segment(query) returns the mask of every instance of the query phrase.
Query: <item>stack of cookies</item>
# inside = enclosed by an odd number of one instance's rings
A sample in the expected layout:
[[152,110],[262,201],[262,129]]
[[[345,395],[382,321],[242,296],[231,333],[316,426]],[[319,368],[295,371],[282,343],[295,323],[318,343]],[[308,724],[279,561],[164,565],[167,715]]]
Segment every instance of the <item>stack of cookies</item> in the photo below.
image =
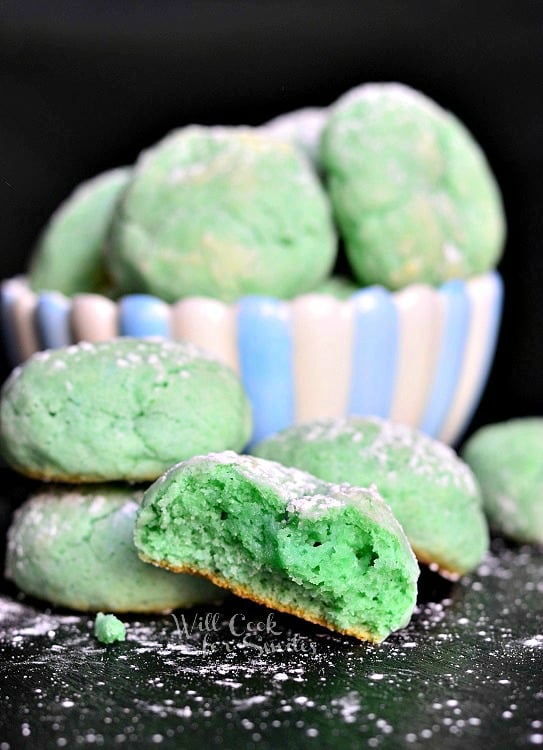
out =
[[4,386],[0,410],[2,454],[8,463],[23,474],[48,482],[18,510],[10,531],[7,573],[23,591],[57,604],[82,610],[110,610],[118,612],[159,612],[221,598],[220,590],[200,577],[176,576],[139,561],[132,541],[135,519],[145,487],[178,460],[209,450],[242,449],[251,430],[250,407],[237,378],[229,369],[189,343],[125,338],[96,345],[85,344],[37,354],[14,372]]

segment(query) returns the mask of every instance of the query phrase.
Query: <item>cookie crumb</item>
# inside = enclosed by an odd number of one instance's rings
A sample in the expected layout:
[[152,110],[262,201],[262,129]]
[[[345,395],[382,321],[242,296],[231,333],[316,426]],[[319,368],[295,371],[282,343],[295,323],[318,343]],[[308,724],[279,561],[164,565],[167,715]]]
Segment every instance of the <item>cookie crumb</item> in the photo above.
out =
[[99,641],[105,644],[109,644],[118,641],[122,641],[126,640],[126,626],[115,615],[98,612],[96,616],[94,627],[94,634]]

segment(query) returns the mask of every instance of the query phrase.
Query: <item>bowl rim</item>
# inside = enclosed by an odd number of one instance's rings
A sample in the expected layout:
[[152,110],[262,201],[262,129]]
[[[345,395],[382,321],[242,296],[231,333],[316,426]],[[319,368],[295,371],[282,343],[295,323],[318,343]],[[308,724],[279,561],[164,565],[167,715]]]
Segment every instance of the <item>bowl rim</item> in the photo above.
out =
[[100,300],[104,300],[117,306],[127,299],[138,299],[159,302],[171,308],[193,300],[219,305],[228,308],[235,308],[247,300],[256,300],[278,303],[288,306],[303,301],[320,301],[331,300],[337,303],[350,304],[365,293],[384,294],[395,299],[401,299],[407,295],[435,293],[443,294],[452,288],[465,288],[475,292],[485,279],[494,279],[503,286],[503,280],[498,270],[494,268],[468,277],[455,277],[444,281],[437,285],[426,282],[414,282],[394,291],[380,284],[374,284],[358,287],[349,296],[341,297],[329,292],[309,291],[291,298],[284,298],[263,294],[245,295],[232,302],[226,302],[217,298],[205,295],[189,295],[178,299],[174,302],[168,302],[156,295],[146,292],[132,292],[113,297],[97,292],[77,292],[70,296],[58,290],[35,290],[31,288],[28,274],[23,273],[0,280],[0,292],[4,293],[7,288],[17,285],[20,289],[36,298],[43,296],[69,302],[82,298]]

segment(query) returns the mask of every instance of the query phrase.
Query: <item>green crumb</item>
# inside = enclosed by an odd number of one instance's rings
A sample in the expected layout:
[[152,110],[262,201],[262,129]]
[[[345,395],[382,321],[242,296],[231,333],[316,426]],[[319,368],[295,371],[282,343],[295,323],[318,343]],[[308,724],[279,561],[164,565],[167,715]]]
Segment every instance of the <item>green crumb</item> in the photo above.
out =
[[115,615],[98,612],[96,616],[94,627],[94,634],[99,641],[105,644],[109,644],[118,641],[122,641],[126,640],[126,626]]

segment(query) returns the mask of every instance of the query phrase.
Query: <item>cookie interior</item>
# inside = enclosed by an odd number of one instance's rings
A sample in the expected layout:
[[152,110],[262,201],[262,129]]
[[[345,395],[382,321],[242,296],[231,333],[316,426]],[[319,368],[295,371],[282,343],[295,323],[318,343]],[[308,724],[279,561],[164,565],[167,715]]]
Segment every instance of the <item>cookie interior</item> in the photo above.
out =
[[197,572],[242,595],[344,632],[378,641],[408,621],[413,609],[416,590],[416,565],[401,537],[362,512],[357,506],[333,496],[313,495],[296,499],[295,509],[270,488],[251,481],[234,465],[208,465],[176,472],[167,480],[156,483],[138,518],[135,539],[141,557],[171,570]]

